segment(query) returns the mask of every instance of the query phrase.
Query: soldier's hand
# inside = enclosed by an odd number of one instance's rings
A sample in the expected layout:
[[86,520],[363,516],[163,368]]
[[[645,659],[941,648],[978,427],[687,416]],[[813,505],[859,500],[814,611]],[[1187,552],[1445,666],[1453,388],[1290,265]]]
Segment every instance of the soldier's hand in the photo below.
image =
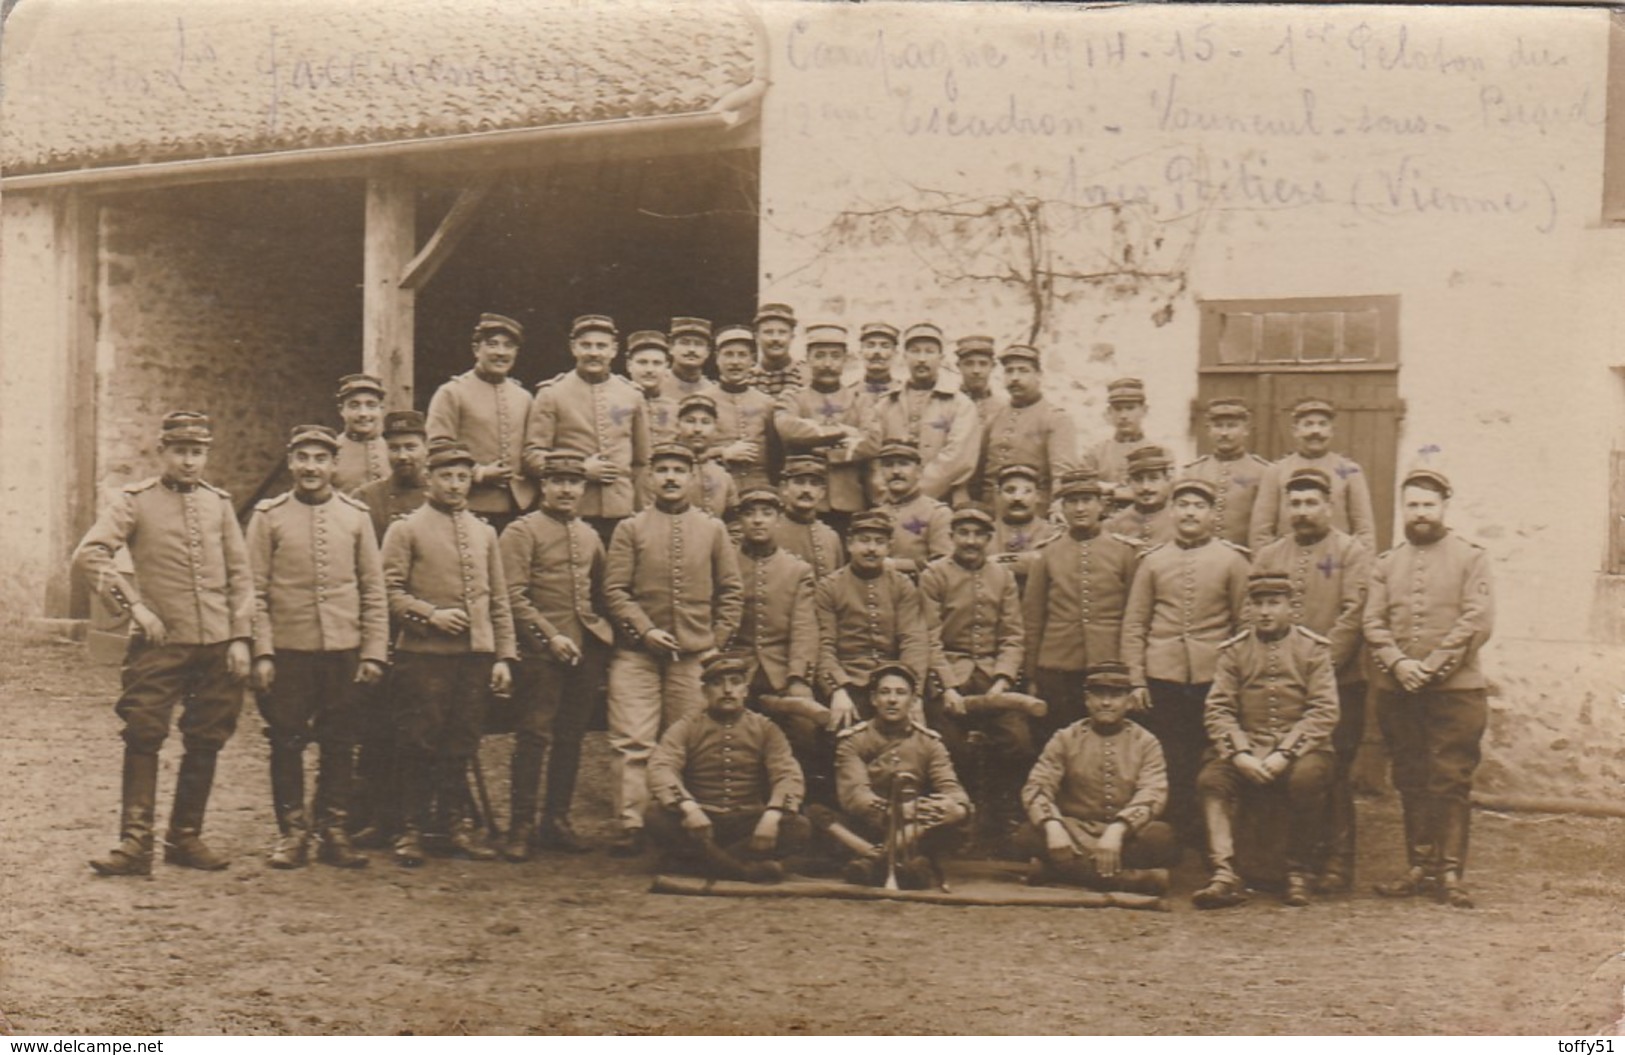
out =
[[658,628],[653,628],[644,635],[644,643],[654,650],[660,650],[675,654],[681,651],[680,645],[674,635],[669,631]]
[[1273,781],[1286,771],[1290,765],[1290,759],[1280,751],[1273,751],[1262,761],[1261,766],[1269,781]]
[[561,662],[574,666],[580,662],[583,656],[580,646],[565,634],[557,634],[548,640],[549,648],[554,658]]
[[813,700],[815,695],[811,686],[806,682],[798,678],[790,678],[786,685],[783,695]]
[[1130,705],[1128,709],[1130,713],[1145,713],[1149,711],[1151,704],[1148,687],[1138,687],[1132,691]]
[[268,692],[271,688],[275,678],[275,663],[271,657],[261,657],[254,660],[251,676],[251,687],[257,692]]
[[365,685],[376,685],[383,679],[385,669],[383,664],[375,660],[362,660],[359,665],[354,680],[356,684]]
[[733,463],[738,462],[753,463],[758,460],[759,448],[756,443],[745,440],[736,440],[722,447],[722,461]]
[[1270,778],[1265,771],[1261,762],[1251,754],[1241,753],[1233,756],[1232,763],[1239,772],[1252,783],[1261,786],[1269,783]]
[[682,819],[682,827],[686,830],[692,832],[700,832],[712,828],[712,821],[701,806],[696,802],[690,800],[685,802],[681,805]]
[[164,644],[167,638],[167,629],[161,618],[143,603],[138,602],[130,609],[130,614],[140,634],[150,644],[156,646]]
[[1126,831],[1125,825],[1115,822],[1108,826],[1099,839],[1093,852],[1093,862],[1100,875],[1108,878],[1116,875],[1121,870],[1121,850]]
[[247,680],[251,672],[252,662],[251,652],[249,643],[244,640],[234,640],[228,646],[226,657],[226,665],[228,674],[233,681],[241,683]]
[[963,716],[968,713],[964,697],[956,688],[945,689],[943,696],[943,705],[945,713],[956,716]]
[[504,697],[511,695],[513,682],[511,667],[507,660],[498,660],[493,664],[490,682],[490,690],[495,696]]
[[832,717],[832,728],[837,731],[844,728],[856,720],[857,716],[857,708],[847,690],[843,688],[835,691],[830,700],[830,709]]
[[615,483],[620,477],[620,467],[600,454],[592,454],[584,460],[584,471],[588,479],[603,484]]
[[457,636],[467,631],[471,624],[467,613],[460,609],[446,608],[437,608],[428,618],[429,625],[434,629],[449,636]]
[[1076,854],[1076,848],[1070,835],[1063,823],[1058,820],[1052,820],[1044,822],[1043,829],[1047,849],[1052,855],[1061,854]]
[[1415,692],[1425,687],[1428,682],[1428,676],[1425,668],[1420,661],[1412,659],[1405,659],[1397,663],[1394,667],[1394,674],[1404,690],[1408,692]]
[[475,484],[492,484],[507,483],[511,478],[513,474],[509,467],[499,464],[476,466],[475,475]]
[[751,850],[758,853],[765,853],[774,849],[778,841],[782,813],[776,810],[770,810],[763,813],[752,834],[749,844]]

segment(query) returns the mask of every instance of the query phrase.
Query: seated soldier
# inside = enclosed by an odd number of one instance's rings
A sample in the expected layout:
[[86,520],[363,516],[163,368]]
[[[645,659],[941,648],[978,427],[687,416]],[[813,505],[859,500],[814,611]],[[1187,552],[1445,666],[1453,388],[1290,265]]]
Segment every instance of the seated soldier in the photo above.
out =
[[1338,695],[1328,639],[1290,621],[1291,579],[1268,573],[1250,575],[1248,590],[1253,610],[1253,627],[1226,641],[1219,649],[1214,679],[1205,703],[1204,720],[1212,744],[1196,784],[1206,825],[1212,878],[1192,899],[1198,909],[1227,907],[1247,900],[1244,884],[1234,867],[1233,822],[1244,787],[1283,789],[1287,804],[1287,883],[1283,900],[1290,907],[1308,906],[1310,883],[1332,773],[1331,734],[1338,721]]
[[[937,858],[957,842],[956,828],[969,819],[970,803],[939,735],[912,720],[918,683],[913,669],[900,663],[885,663],[871,671],[869,689],[876,716],[842,733],[836,753],[836,789],[841,815],[818,806],[810,809],[813,821],[853,856],[843,874],[849,882],[879,886],[893,869],[899,887],[926,888],[941,874]],[[887,853],[888,836],[895,840],[891,854]]]
[[711,877],[773,883],[783,877],[782,859],[805,846],[811,828],[797,810],[805,792],[802,773],[782,732],[769,719],[745,708],[752,659],[742,653],[716,653],[704,662],[701,676],[707,705],[702,712],[678,719],[661,738],[647,766],[651,802],[645,815],[646,831],[674,867],[687,860]]
[[1086,676],[1087,717],[1058,731],[1047,743],[1021,794],[1031,823],[1016,834],[1016,848],[1033,858],[1028,883],[1071,882],[1094,888],[1165,894],[1169,884],[1168,870],[1178,864],[1180,850],[1170,825],[1158,819],[1167,800],[1167,778],[1163,751],[1155,737],[1138,724],[1125,720],[1134,693],[1127,667],[1114,661],[1091,666]]

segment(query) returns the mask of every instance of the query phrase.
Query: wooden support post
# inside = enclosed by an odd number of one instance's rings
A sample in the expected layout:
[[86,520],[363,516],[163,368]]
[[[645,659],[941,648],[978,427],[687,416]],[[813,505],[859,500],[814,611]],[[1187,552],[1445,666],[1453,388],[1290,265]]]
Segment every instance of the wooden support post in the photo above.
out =
[[365,208],[363,334],[362,370],[382,378],[386,392],[385,407],[402,410],[414,407],[414,352],[415,290],[401,287],[399,279],[416,250],[416,188],[412,179],[397,172],[381,172],[368,179]]
[[65,573],[47,588],[46,615],[81,619],[90,614],[88,587],[78,577],[66,574],[71,551],[89,529],[96,515],[98,425],[96,328],[98,261],[97,257],[99,205],[76,190],[59,197],[55,209],[55,239],[58,249],[62,349],[66,352],[62,411],[64,415],[64,475],[61,495],[58,567]]

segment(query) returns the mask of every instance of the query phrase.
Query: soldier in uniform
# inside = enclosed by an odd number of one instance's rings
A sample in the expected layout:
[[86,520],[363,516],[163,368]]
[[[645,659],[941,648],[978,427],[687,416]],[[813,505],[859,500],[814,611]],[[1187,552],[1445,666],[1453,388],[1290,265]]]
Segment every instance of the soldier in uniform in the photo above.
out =
[[[690,448],[695,454],[695,468],[690,480],[689,500],[694,506],[719,519],[731,519],[738,501],[738,489],[732,477],[722,463],[714,443],[718,406],[712,395],[702,393],[684,397],[678,410],[676,442]],[[639,482],[639,507],[646,508],[654,502],[655,488],[653,479],[645,475]]]
[[917,587],[906,574],[886,567],[896,525],[888,514],[877,510],[854,515],[848,534],[849,562],[838,571],[816,581],[815,602],[819,628],[818,686],[831,709],[836,730],[872,713],[868,692],[871,671],[883,663],[901,663],[913,672],[914,684],[921,684],[928,670],[931,648]]
[[[1024,711],[1002,710],[974,714],[967,712],[966,696],[1008,693],[1019,686],[1023,668],[1023,624],[1020,594],[1012,571],[986,559],[993,532],[993,516],[984,506],[964,505],[952,512],[952,555],[927,566],[920,576],[920,596],[932,647],[932,670],[938,691],[925,694],[928,725],[940,733],[960,772],[984,772],[975,793],[982,799],[983,817],[993,831],[1001,831],[1003,822],[1019,812],[1019,788],[1035,757],[1028,714]],[[981,739],[981,765],[976,765],[976,739]]]
[[[613,635],[603,595],[605,556],[600,538],[575,515],[586,488],[584,456],[571,452],[552,452],[543,461],[539,510],[516,521],[501,535],[499,545],[522,661],[517,688],[519,701],[510,779],[510,823],[502,855],[514,863],[529,859],[532,845],[579,854],[591,848],[572,828],[570,812],[587,725],[599,685],[603,682]],[[548,777],[539,826],[537,822],[538,790],[544,760]]]
[[320,749],[313,824],[319,836],[318,860],[340,867],[364,867],[368,859],[353,848],[346,826],[354,793],[353,770],[363,688],[381,682],[388,658],[388,610],[378,543],[366,505],[332,489],[338,443],[335,431],[320,425],[295,426],[287,447],[294,489],[257,504],[246,537],[255,584],[254,659],[252,679],[270,748],[270,773],[279,838],[267,862],[274,868],[291,869],[306,865],[313,820],[306,812],[303,754],[312,739]]
[[1368,685],[1362,646],[1362,625],[1372,558],[1359,539],[1331,527],[1330,479],[1318,468],[1296,469],[1286,486],[1293,534],[1270,543],[1255,557],[1253,570],[1286,577],[1291,585],[1291,620],[1329,639],[1338,692],[1339,718],[1331,737],[1334,763],[1324,831],[1326,848],[1317,887],[1325,892],[1344,892],[1352,885],[1356,828],[1351,772],[1364,729]]
[[749,386],[750,374],[756,363],[755,339],[752,330],[742,326],[724,327],[718,334],[716,353],[719,383],[711,393],[717,408],[717,442],[720,446],[720,458],[740,491],[771,486],[767,469],[767,461],[770,429],[778,404],[773,396]]
[[994,506],[996,519],[993,539],[990,549],[990,559],[1010,567],[1019,585],[1024,588],[1032,563],[1037,560],[1040,548],[1065,531],[1063,527],[1037,507],[1039,474],[1035,467],[1019,464],[1004,466],[998,474],[998,485]]
[[919,449],[910,441],[892,440],[880,448],[877,458],[879,479],[885,491],[875,507],[890,515],[895,526],[889,566],[917,578],[928,562],[952,552],[951,512],[945,504],[924,494],[920,489],[921,465]]
[[1078,465],[1078,447],[1074,423],[1064,410],[1048,402],[1042,392],[1042,372],[1038,350],[1027,345],[1011,345],[1000,356],[1010,403],[991,414],[984,427],[981,452],[973,486],[981,488],[975,497],[985,498],[995,491],[1000,471],[1009,464],[1032,465],[1040,473],[1038,507],[1048,509],[1053,481]]
[[804,795],[803,774],[782,731],[768,719],[746,708],[751,659],[736,653],[717,653],[706,660],[701,674],[706,702],[704,710],[680,718],[663,734],[648,763],[650,803],[645,814],[646,827],[671,864],[695,863],[709,877],[773,883],[784,877],[783,859],[804,849],[812,829],[799,811]]
[[538,477],[550,451],[574,451],[584,454],[588,485],[578,513],[606,539],[618,522],[634,513],[636,476],[647,463],[650,440],[647,408],[643,396],[631,382],[610,372],[617,332],[612,320],[600,314],[576,317],[571,327],[571,349],[576,368],[539,385],[528,421],[524,460],[527,474]]
[[[249,674],[254,594],[246,546],[228,494],[201,479],[213,437],[208,416],[194,412],[173,412],[163,419],[158,451],[162,475],[123,488],[76,548],[72,564],[94,593],[132,620],[129,648],[122,669],[123,690],[114,710],[125,725],[120,844],[90,865],[102,876],[147,875],[151,873],[158,760],[177,703],[184,746],[164,853],[166,862],[206,870],[224,869],[230,862],[203,843],[201,831],[215,771],[217,753],[234,732],[242,701],[242,684]],[[135,569],[133,584],[115,565],[115,555],[127,547]]]
[[[869,672],[869,695],[874,703],[874,717],[841,733],[837,744],[836,779],[840,816],[814,808],[814,822],[852,849],[867,841],[872,847],[854,856],[843,873],[848,882],[877,886],[885,880],[886,856],[882,843],[891,825],[898,828],[897,879],[901,888],[925,888],[940,871],[937,859],[957,842],[957,829],[970,817],[970,803],[939,735],[914,719],[918,681],[915,672],[905,664],[885,663]],[[912,782],[912,792],[896,789],[902,816],[891,816],[895,783],[906,776]]]
[[1086,680],[1087,716],[1066,726],[1049,739],[1020,793],[1030,823],[1016,834],[1016,848],[1031,860],[1027,882],[1036,885],[1058,881],[1100,889],[1123,890],[1161,895],[1169,889],[1169,870],[1179,864],[1180,850],[1172,829],[1159,818],[1167,801],[1168,787],[1164,754],[1155,737],[1136,723],[1125,720],[1132,698],[1132,684],[1126,666],[1112,661],[1089,667]]
[[799,455],[785,459],[779,492],[784,503],[784,515],[777,520],[773,535],[778,546],[807,563],[816,582],[845,564],[844,548],[836,531],[818,517],[818,510],[826,504],[828,467],[824,459],[816,455]]
[[716,383],[704,375],[704,368],[711,355],[712,324],[708,320],[691,317],[675,317],[670,320],[669,345],[671,356],[671,369],[663,381],[663,395],[677,403],[688,395],[713,392]]
[[995,342],[991,336],[972,335],[959,338],[956,342],[955,353],[961,380],[961,393],[968,398],[977,410],[979,421],[984,426],[996,410],[1008,403],[1007,397],[991,388],[991,377],[995,364],[994,352]]
[[624,830],[609,852],[618,857],[638,856],[645,848],[643,825],[647,794],[647,761],[662,732],[676,720],[703,707],[699,675],[702,656],[727,646],[738,628],[742,605],[742,590],[735,553],[723,523],[691,505],[687,497],[694,464],[694,452],[679,443],[655,447],[649,463],[655,486],[654,504],[618,525],[609,547],[604,589],[609,613],[620,634],[608,671],[608,737],[615,754],[616,811]]
[[879,398],[870,424],[879,444],[901,439],[915,444],[921,460],[920,488],[929,498],[946,501],[967,483],[975,467],[982,423],[971,400],[956,390],[942,371],[943,337],[939,328],[927,322],[911,326],[904,334],[904,357],[909,375],[905,385],[894,387]]
[[1059,730],[1086,717],[1083,680],[1087,669],[1119,661],[1124,611],[1140,554],[1135,545],[1101,531],[1102,483],[1090,470],[1075,470],[1062,477],[1056,490],[1068,524],[1067,531],[1044,546],[1031,566],[1023,599],[1027,672],[1034,692],[1048,703],[1048,712],[1038,725],[1041,743]]
[[896,326],[882,322],[867,322],[859,327],[859,353],[863,369],[860,385],[866,399],[865,414],[895,385],[894,368],[900,332]]
[[1143,546],[1151,546],[1171,541],[1175,536],[1173,511],[1169,507],[1172,459],[1163,447],[1145,444],[1129,454],[1126,464],[1129,483],[1135,493],[1135,500],[1132,506],[1113,515],[1106,520],[1104,526],[1108,532],[1131,539]]
[[427,500],[426,461],[428,449],[426,418],[420,411],[392,411],[384,416],[383,435],[388,453],[390,475],[355,489],[350,495],[368,508],[376,539],[380,543],[390,524],[418,508]]
[[363,485],[384,478],[388,472],[387,446],[379,431],[383,415],[383,404],[386,394],[382,380],[364,372],[341,377],[337,394],[338,409],[343,425],[333,486],[347,493]]
[[1285,795],[1287,810],[1287,881],[1283,897],[1286,905],[1299,908],[1310,904],[1310,884],[1332,771],[1330,736],[1337,722],[1337,694],[1329,640],[1292,620],[1290,601],[1293,586],[1288,578],[1263,572],[1249,577],[1248,593],[1253,605],[1253,626],[1220,645],[1204,712],[1205,729],[1212,743],[1198,777],[1198,789],[1207,835],[1211,879],[1192,899],[1197,908],[1223,908],[1246,900],[1245,886],[1235,869],[1232,830],[1244,787],[1272,788]]
[[1106,418],[1113,427],[1113,435],[1098,442],[1088,454],[1093,457],[1097,471],[1103,480],[1112,483],[1128,482],[1128,457],[1136,449],[1149,443],[1143,431],[1143,424],[1148,408],[1143,381],[1139,378],[1125,377],[1108,382]]
[[1207,428],[1213,451],[1186,465],[1181,472],[1181,477],[1200,479],[1214,485],[1216,496],[1215,508],[1218,536],[1239,546],[1248,544],[1252,512],[1268,461],[1246,448],[1251,432],[1250,409],[1243,400],[1228,397],[1209,400],[1206,410]]
[[1448,478],[1433,469],[1417,468],[1405,475],[1401,495],[1406,540],[1376,560],[1363,625],[1375,667],[1375,711],[1391,756],[1393,782],[1401,797],[1409,867],[1405,875],[1376,887],[1382,896],[1403,897],[1434,890],[1453,907],[1470,908],[1473,903],[1463,883],[1471,813],[1470,793],[1487,719],[1486,681],[1478,655],[1493,629],[1493,600],[1488,556],[1483,549],[1448,529],[1445,520],[1452,491]]
[[430,401],[427,420],[429,441],[452,440],[461,444],[476,457],[475,482],[468,500],[468,509],[489,522],[499,533],[517,516],[531,509],[537,495],[533,481],[524,475],[522,460],[531,401],[523,386],[510,376],[523,339],[522,325],[510,318],[494,313],[481,314],[473,333],[474,368],[441,385]]
[[1143,708],[1136,719],[1157,736],[1166,756],[1170,781],[1169,822],[1189,845],[1194,843],[1198,827],[1193,792],[1201,753],[1206,743],[1202,709],[1213,678],[1217,648],[1243,625],[1249,564],[1243,550],[1213,536],[1215,489],[1200,480],[1183,480],[1172,485],[1176,539],[1145,551],[1135,572],[1123,619],[1122,658],[1130,669]]
[[1279,459],[1264,473],[1254,505],[1249,533],[1251,550],[1257,551],[1274,539],[1290,533],[1290,516],[1285,497],[1285,484],[1297,468],[1312,467],[1321,469],[1332,482],[1333,527],[1355,536],[1373,553],[1376,549],[1375,523],[1367,476],[1356,462],[1329,449],[1334,435],[1335,406],[1322,399],[1299,400],[1292,410],[1295,451]]
[[512,688],[512,663],[518,659],[510,605],[495,529],[466,509],[476,461],[467,448],[441,443],[429,452],[429,502],[388,529],[381,549],[391,617],[398,628],[390,687],[396,712],[402,827],[393,852],[398,865],[415,868],[425,862],[421,838],[436,799],[447,823],[452,849],[471,860],[494,860],[497,852],[477,841],[466,813],[466,768],[479,749],[487,694],[508,695]]
[[678,402],[664,395],[664,382],[669,373],[671,359],[667,337],[658,331],[645,330],[632,333],[626,343],[627,368],[628,376],[644,396],[652,443],[670,442],[676,439]]
[[868,462],[879,449],[864,426],[862,381],[843,386],[842,377],[848,353],[846,328],[832,325],[810,326],[806,336],[806,365],[810,373],[810,385],[783,393],[773,424],[789,459],[824,452],[828,461],[827,498],[820,507],[839,533],[851,515],[866,508],[865,479]]
[[791,344],[798,324],[793,311],[788,305],[774,303],[762,305],[754,317],[756,343],[760,352],[760,362],[752,369],[749,379],[750,386],[776,398],[787,390],[804,387],[807,381],[803,365],[791,359]]

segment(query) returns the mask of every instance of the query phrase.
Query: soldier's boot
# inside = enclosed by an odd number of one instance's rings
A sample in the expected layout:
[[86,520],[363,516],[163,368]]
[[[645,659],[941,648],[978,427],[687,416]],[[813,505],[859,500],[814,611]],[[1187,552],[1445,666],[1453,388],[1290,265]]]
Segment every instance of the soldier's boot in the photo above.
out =
[[906,890],[917,890],[930,889],[937,884],[937,868],[928,856],[915,854],[900,862],[896,870],[896,876],[899,888]]
[[399,828],[400,793],[396,783],[396,764],[393,744],[381,741],[371,741],[362,744],[358,752],[354,809],[348,825],[354,846],[381,850],[391,845],[390,835]]
[[281,742],[273,740],[270,747],[270,772],[274,809],[278,825],[279,836],[267,860],[268,867],[287,871],[303,867],[308,863],[309,826],[304,804],[303,744],[294,742]]
[[1470,802],[1451,799],[1439,801],[1440,823],[1438,835],[1439,858],[1440,900],[1454,908],[1470,909],[1474,907],[1473,901],[1462,881],[1468,848],[1471,814]]
[[354,747],[344,744],[323,744],[320,749],[316,802],[317,824],[319,835],[317,858],[322,863],[337,867],[352,869],[368,867],[369,859],[354,848],[348,830],[349,806],[355,795],[354,768]]
[[1092,856],[1086,852],[1061,857],[1059,861],[1052,861],[1051,866],[1052,871],[1067,883],[1092,889],[1102,888],[1104,881],[1096,867]]
[[225,870],[230,864],[229,859],[211,849],[200,836],[215,774],[217,755],[216,750],[188,750],[182,756],[169,828],[165,836],[164,859],[166,863],[207,871]]
[[717,879],[746,879],[746,864],[730,852],[717,844],[712,831],[708,830],[693,837],[693,842],[698,850],[702,865],[708,878]]
[[574,854],[590,853],[594,846],[576,833],[567,815],[544,812],[540,824],[535,833],[535,842],[540,848]]
[[408,823],[396,838],[392,852],[394,860],[402,867],[416,868],[422,866],[426,860],[420,832]]
[[154,836],[153,832],[158,762],[157,753],[139,753],[126,749],[123,760],[121,799],[120,843],[105,856],[90,861],[90,866],[101,876],[142,876],[151,874]]
[[1124,869],[1109,880],[1112,889],[1133,893],[1146,894],[1161,897],[1168,893],[1171,881],[1169,870],[1164,868],[1152,869]]
[[446,811],[447,845],[454,855],[473,861],[493,861],[499,857],[498,851],[486,844],[468,816],[467,800],[468,796],[465,774],[466,762],[461,759],[440,759],[437,765],[439,776],[440,800]]
[[885,879],[885,858],[878,850],[854,857],[843,866],[842,875],[845,881],[854,885],[879,886]]
[[1283,893],[1283,903],[1290,907],[1306,907],[1311,904],[1311,886],[1307,874],[1300,872],[1289,872],[1286,881],[1286,887]]
[[1217,798],[1205,797],[1200,802],[1207,831],[1208,851],[1211,877],[1207,885],[1192,894],[1192,904],[1199,909],[1217,909],[1242,904],[1248,900],[1246,889],[1234,867],[1234,839],[1231,813],[1225,802]]
[[542,745],[533,738],[520,733],[516,735],[510,770],[510,810],[507,838],[502,849],[502,856],[508,861],[518,863],[531,859],[531,843],[535,835],[535,819],[542,761]]
[[761,884],[769,884],[781,882],[785,874],[784,866],[777,860],[764,860],[747,861],[743,866],[743,878],[749,882]]
[[1315,883],[1316,888],[1324,893],[1345,893],[1353,887],[1356,840],[1356,814],[1352,787],[1345,772],[1333,783],[1328,796],[1328,815],[1330,831],[1326,845],[1326,853],[1321,872]]
[[397,757],[400,763],[395,784],[399,799],[401,830],[395,840],[392,853],[396,863],[404,867],[419,867],[425,863],[426,857],[422,841],[422,832],[427,820],[433,795],[433,758],[425,753],[404,751]]
[[1390,898],[1408,898],[1436,890],[1435,855],[1432,818],[1433,808],[1431,797],[1419,794],[1401,795],[1402,819],[1405,836],[1408,867],[1404,874],[1394,879],[1374,884],[1373,889],[1377,895]]

